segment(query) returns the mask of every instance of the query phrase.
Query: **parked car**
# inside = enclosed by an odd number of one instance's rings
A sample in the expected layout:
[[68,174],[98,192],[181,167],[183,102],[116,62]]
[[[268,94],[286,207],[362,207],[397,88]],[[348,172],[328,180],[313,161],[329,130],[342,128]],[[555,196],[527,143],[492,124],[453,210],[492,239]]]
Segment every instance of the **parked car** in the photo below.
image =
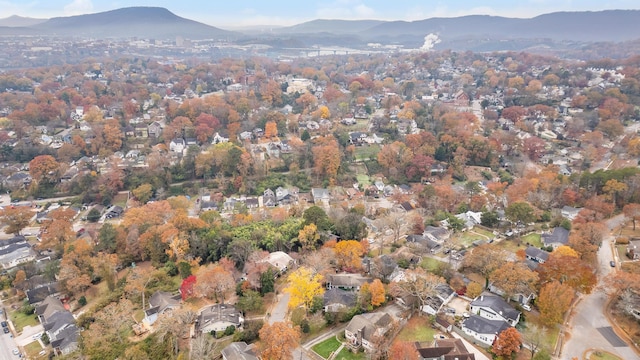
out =
[[3,331],[5,334],[10,332],[9,328],[7,327],[3,327]]
[[612,267],[616,267],[616,265],[615,261],[611,260],[613,261],[610,261],[610,266]]
[[531,309],[530,305],[526,304],[522,305],[522,308],[527,311],[531,311]]
[[3,328],[4,328],[8,327],[8,323],[5,321],[3,321],[0,323]]

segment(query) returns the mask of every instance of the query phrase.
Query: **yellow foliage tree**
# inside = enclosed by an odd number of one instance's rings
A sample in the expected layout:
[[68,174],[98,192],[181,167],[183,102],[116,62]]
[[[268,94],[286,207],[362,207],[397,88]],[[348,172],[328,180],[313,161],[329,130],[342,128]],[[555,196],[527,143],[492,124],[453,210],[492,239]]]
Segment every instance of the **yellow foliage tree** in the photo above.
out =
[[316,296],[320,296],[324,293],[324,289],[322,285],[323,276],[312,271],[305,267],[301,267],[288,276],[288,286],[284,291],[290,295],[289,308],[294,308],[303,305],[307,310],[311,307],[313,300]]
[[564,245],[557,248],[552,253],[556,256],[568,256],[576,258],[579,258],[579,254],[572,248],[568,246]]
[[371,295],[371,304],[375,307],[382,305],[386,299],[386,292],[383,284],[379,279],[375,279],[369,286],[369,290]]
[[315,250],[317,241],[320,239],[320,235],[315,224],[311,223],[311,224],[304,226],[304,228],[299,231],[298,238],[302,246],[305,251],[310,251]]

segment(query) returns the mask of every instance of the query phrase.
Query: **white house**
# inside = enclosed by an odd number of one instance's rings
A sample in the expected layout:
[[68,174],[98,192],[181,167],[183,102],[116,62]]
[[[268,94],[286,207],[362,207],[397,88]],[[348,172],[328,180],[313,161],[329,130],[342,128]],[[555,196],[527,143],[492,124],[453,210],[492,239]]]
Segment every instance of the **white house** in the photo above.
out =
[[489,320],[498,320],[507,322],[511,326],[516,326],[520,319],[521,313],[506,302],[502,297],[493,295],[481,295],[475,299],[470,304],[470,312],[474,314]]
[[503,331],[511,327],[507,322],[500,320],[490,320],[477,315],[471,315],[469,318],[465,319],[461,326],[464,333],[482,343],[489,346],[492,345],[498,335]]

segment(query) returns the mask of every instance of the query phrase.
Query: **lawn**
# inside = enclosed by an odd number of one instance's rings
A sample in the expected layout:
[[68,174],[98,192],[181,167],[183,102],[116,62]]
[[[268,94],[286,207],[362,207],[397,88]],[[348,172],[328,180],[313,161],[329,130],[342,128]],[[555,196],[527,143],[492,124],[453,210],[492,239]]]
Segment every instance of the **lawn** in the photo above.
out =
[[367,358],[366,354],[365,354],[361,352],[355,353],[351,352],[348,348],[344,347],[338,354],[334,359],[337,360],[363,360]]
[[39,352],[43,350],[43,349],[39,342],[38,341],[34,341],[24,346],[24,350],[27,354],[27,358],[32,359],[43,358],[43,359],[47,357],[47,355],[39,355]]
[[359,161],[371,159],[376,159],[377,155],[380,150],[380,146],[378,145],[366,145],[364,146],[357,146],[355,149],[355,159]]
[[312,347],[312,350],[327,360],[331,354],[340,347],[341,343],[334,337],[332,337]]
[[540,248],[542,247],[541,234],[535,233],[530,233],[530,234],[523,236],[521,239],[524,244],[529,244],[535,247]]
[[[467,231],[455,234],[451,239],[452,243],[458,246],[461,246],[465,248],[471,247],[475,241],[480,240],[484,240],[488,242],[487,236],[481,233],[474,230],[469,230],[471,231]],[[493,234],[489,235],[489,239],[493,238]]]
[[559,335],[560,329],[558,326],[554,326],[550,327],[542,322],[540,318],[540,313],[531,311],[526,313],[526,320],[525,324],[528,325],[534,324],[538,326],[539,329],[546,328],[545,336],[544,339],[545,339],[544,343],[549,345],[547,346],[553,350],[557,341]]
[[359,185],[363,188],[365,188],[372,184],[369,176],[365,174],[359,174],[355,176],[357,180]]
[[397,340],[410,342],[423,341],[432,341],[437,331],[432,328],[428,318],[421,316],[416,316],[411,318],[398,335]]
[[123,207],[121,208],[126,208],[128,197],[129,196],[125,193],[120,194],[120,193],[113,198],[112,203],[113,205],[117,205]]
[[421,267],[428,271],[432,272],[439,268],[440,266],[444,264],[444,262],[438,260],[433,258],[426,257],[425,256],[420,264]]
[[38,324],[36,317],[37,316],[33,314],[29,315],[22,314],[24,313],[18,311],[14,311],[11,315],[11,319],[14,325],[17,332],[20,333],[25,326],[34,326]]

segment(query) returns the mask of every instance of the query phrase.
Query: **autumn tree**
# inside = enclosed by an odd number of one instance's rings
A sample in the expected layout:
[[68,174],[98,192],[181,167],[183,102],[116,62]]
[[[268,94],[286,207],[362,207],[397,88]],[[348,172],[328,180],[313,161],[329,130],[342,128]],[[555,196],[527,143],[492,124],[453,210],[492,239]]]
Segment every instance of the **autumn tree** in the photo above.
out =
[[505,254],[503,250],[491,244],[483,244],[473,249],[470,253],[465,256],[463,263],[463,267],[473,271],[477,272],[485,277],[487,284],[491,274],[505,262]]
[[404,279],[400,281],[391,284],[391,293],[395,296],[408,296],[417,298],[419,302],[420,307],[426,305],[431,297],[436,296],[438,287],[446,283],[444,278],[428,272],[421,268],[406,271]]
[[563,316],[569,308],[574,297],[575,292],[571,287],[558,281],[553,281],[546,284],[541,288],[537,304],[541,314],[541,318],[545,324],[550,326],[564,322],[563,321]]
[[39,155],[29,162],[29,172],[33,180],[38,184],[43,183],[55,183],[59,180],[60,176],[60,164],[56,161],[54,157],[50,155]]
[[50,219],[45,221],[42,225],[41,230],[41,243],[37,246],[40,248],[55,248],[59,251],[61,250],[63,245],[69,241],[75,239],[75,232],[72,227],[74,218],[76,214],[75,211],[69,208],[59,208],[50,212],[49,215]]
[[520,334],[516,329],[511,327],[501,332],[493,343],[492,350],[494,354],[507,358],[511,357],[513,353],[519,352],[522,344],[522,338]]
[[556,281],[569,286],[575,290],[587,294],[591,292],[597,281],[597,279],[591,266],[583,260],[569,256],[556,256],[552,253],[547,260],[538,269],[541,284]]
[[125,292],[129,298],[136,296],[141,296],[142,304],[141,308],[145,309],[145,302],[147,287],[150,283],[159,277],[159,273],[151,267],[134,267],[129,273],[126,278],[126,283],[124,288]]
[[277,129],[277,125],[274,121],[269,121],[265,124],[265,128],[264,135],[267,139],[270,139],[276,137],[278,133]]
[[214,299],[223,304],[226,298],[235,288],[236,283],[231,273],[220,264],[208,264],[210,265],[200,267],[195,275],[196,279],[195,290],[199,295],[210,299]]
[[636,220],[640,218],[640,204],[634,203],[628,203],[630,204],[626,204],[623,208],[623,213],[624,213],[626,217],[631,219],[633,224],[633,229],[635,232],[636,226]]
[[304,251],[309,252],[315,250],[317,242],[321,238],[316,225],[312,223],[313,224],[306,225],[299,231],[298,235],[298,239]]
[[382,305],[386,300],[386,294],[384,286],[379,279],[375,279],[369,286],[369,291],[371,295],[371,304],[375,307]]
[[420,356],[418,352],[414,343],[405,341],[396,340],[389,349],[389,359],[400,360],[419,360]]
[[355,240],[344,240],[339,242],[338,242],[334,248],[334,253],[336,262],[336,266],[340,269],[357,269],[361,268],[361,258],[363,251],[362,244]]
[[145,183],[132,190],[132,192],[135,198],[143,204],[147,203],[147,202],[151,197],[153,193],[153,188],[151,184]]
[[293,358],[292,352],[299,344],[301,336],[300,329],[289,323],[281,322],[277,322],[272,324],[266,324],[260,329],[259,334],[260,341],[259,346],[260,356],[262,359],[277,360],[288,360]]
[[470,298],[476,298],[476,297],[481,295],[483,289],[482,285],[476,282],[471,282],[467,287],[466,295]]
[[290,274],[287,279],[288,286],[284,291],[290,294],[289,308],[295,308],[301,305],[304,306],[307,311],[310,309],[315,297],[320,296],[324,293],[324,289],[322,286],[322,275],[317,273],[312,272],[309,268],[302,266]]
[[532,293],[538,280],[538,274],[530,270],[525,263],[519,262],[507,262],[498,268],[490,275],[490,279],[494,285],[504,291],[508,299],[510,299],[515,295],[521,293]]
[[195,290],[196,278],[194,275],[190,275],[184,279],[183,280],[181,284],[180,289],[181,296],[183,301],[195,295]]
[[29,225],[30,222],[34,215],[34,213],[30,207],[26,206],[7,206],[0,210],[0,223],[7,227],[3,230],[7,234],[14,234],[19,235],[22,230]]
[[327,137],[318,138],[314,140],[316,144],[312,150],[314,162],[314,170],[319,176],[323,176],[329,180],[330,184],[334,184],[337,179],[337,174],[340,167],[341,159],[341,153],[336,139],[332,136],[325,136]]

